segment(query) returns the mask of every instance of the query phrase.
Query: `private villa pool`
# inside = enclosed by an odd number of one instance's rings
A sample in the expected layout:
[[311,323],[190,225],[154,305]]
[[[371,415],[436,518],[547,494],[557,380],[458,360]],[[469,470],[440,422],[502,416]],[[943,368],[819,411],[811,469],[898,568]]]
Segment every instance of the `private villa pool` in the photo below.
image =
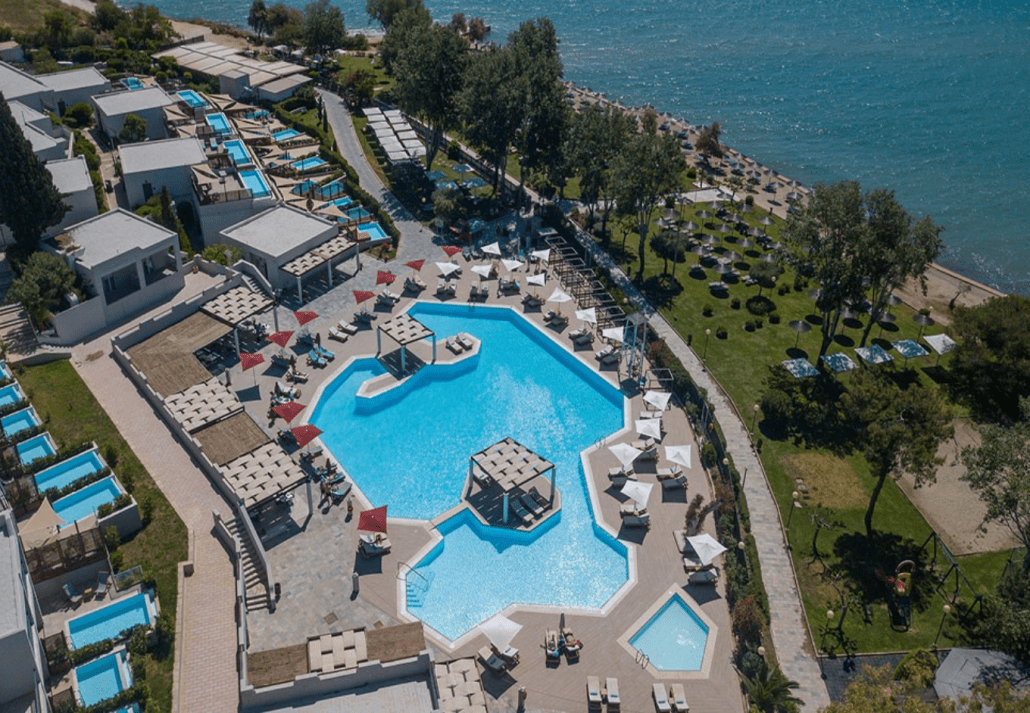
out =
[[126,77],[121,80],[122,85],[128,90],[133,91],[144,88],[144,83],[139,79],[135,77]]
[[65,521],[64,527],[69,526],[76,521],[94,514],[100,506],[111,503],[123,493],[113,475],[95,482],[52,503],[55,513]]
[[196,92],[193,90],[184,90],[177,93],[178,97],[183,100],[186,104],[192,108],[204,108],[208,106],[207,102]]
[[79,702],[84,706],[91,706],[113,697],[132,686],[133,681],[124,648],[115,652],[89,662],[73,669],[73,683]]
[[[310,421],[324,431],[321,437],[374,506],[388,504],[391,517],[433,519],[461,503],[471,455],[509,436],[555,464],[562,509],[530,532],[484,525],[466,509],[438,524],[441,539],[415,566],[416,575],[408,575],[407,610],[447,639],[455,640],[491,615],[513,603],[598,611],[629,578],[627,547],[596,525],[579,453],[624,426],[624,399],[619,390],[510,308],[418,302],[408,312],[442,338],[465,330],[482,341],[480,353],[454,366],[428,365],[400,386],[370,398],[356,396],[361,383],[386,371],[377,359],[358,359],[325,385]],[[402,448],[351,448],[348,444],[377,442],[401,429],[405,435]]]
[[325,160],[317,156],[310,156],[292,163],[292,167],[299,171],[306,171],[321,167],[327,164]]
[[66,635],[72,649],[78,649],[111,638],[118,637],[122,631],[138,625],[153,625],[157,615],[156,604],[148,593],[141,593],[136,595],[115,601],[105,606],[70,620],[66,623]]
[[105,466],[97,451],[93,449],[72,457],[35,474],[36,488],[41,492],[48,490],[64,488],[81,478],[102,470]]
[[253,165],[253,161],[242,140],[237,140],[225,141],[224,146],[230,157],[237,166]]
[[359,207],[347,210],[345,214],[349,220],[357,221],[368,218],[371,214],[367,209],[360,205]]
[[384,230],[378,222],[370,222],[372,223],[359,224],[356,230],[360,233],[368,233],[370,240],[384,240],[387,236]]
[[11,374],[7,366],[5,361],[0,361],[0,379],[7,379],[12,378]]
[[27,465],[38,459],[55,455],[57,451],[56,447],[49,433],[43,433],[17,444],[16,448],[20,461],[22,465]]
[[239,175],[244,184],[251,192],[254,198],[259,198],[267,197],[272,194],[269,186],[261,172],[255,169],[239,171]]
[[232,130],[225,115],[221,113],[217,113],[213,114],[208,114],[205,118],[206,121],[219,136],[223,136],[231,134]]
[[301,135],[301,133],[293,128],[289,128],[272,134],[272,139],[276,142],[283,142],[297,137]]
[[29,407],[10,414],[0,419],[0,426],[6,436],[11,436],[29,428],[39,426],[41,422],[33,407]]
[[642,653],[649,659],[650,664],[660,671],[675,671],[698,672],[705,668],[705,658],[712,632],[712,625],[702,613],[683,598],[679,592],[673,592],[665,601],[653,607],[649,617],[629,640],[629,644],[633,649]]
[[14,383],[0,389],[0,407],[16,403],[25,399],[24,393],[22,391],[19,384]]
[[348,196],[344,196],[342,197],[319,206],[319,209],[324,209],[332,205],[334,205],[342,210],[355,204],[354,199]]

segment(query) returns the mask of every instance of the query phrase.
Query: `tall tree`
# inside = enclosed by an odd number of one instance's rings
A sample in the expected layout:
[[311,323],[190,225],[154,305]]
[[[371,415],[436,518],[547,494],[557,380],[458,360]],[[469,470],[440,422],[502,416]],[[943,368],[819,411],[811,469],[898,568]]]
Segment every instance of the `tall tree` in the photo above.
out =
[[249,11],[247,20],[248,24],[258,36],[259,40],[268,31],[268,10],[265,4],[264,0],[253,0]]
[[305,44],[309,52],[324,55],[343,45],[346,38],[346,32],[343,12],[335,5],[331,4],[329,0],[316,0],[306,6],[304,13],[303,34]]
[[424,13],[427,12],[421,0],[366,0],[366,11],[370,19],[379,23],[384,30],[388,32],[394,20],[402,13],[409,10],[418,10]]
[[133,143],[142,141],[147,138],[147,121],[138,115],[130,113],[125,118],[122,128],[119,132],[118,139],[125,143]]
[[616,160],[613,173],[616,189],[616,200],[622,210],[633,212],[638,222],[640,239],[638,250],[639,263],[636,280],[642,280],[644,271],[648,229],[664,197],[681,187],[680,176],[685,169],[685,160],[677,142],[672,136],[646,132],[635,135],[630,139]]
[[612,178],[612,171],[615,160],[625,146],[635,129],[635,124],[629,115],[609,108],[603,109],[598,105],[590,105],[571,117],[568,150],[570,168],[580,176],[581,198],[592,212],[600,207],[602,219],[602,238],[606,245],[610,238],[607,231],[607,223],[614,205],[614,182]]
[[401,52],[416,42],[416,37],[422,37],[424,32],[432,25],[432,20],[427,10],[420,6],[405,9],[400,12],[392,19],[379,48],[379,56],[386,71],[392,75],[396,75],[395,63]]
[[703,128],[695,143],[695,147],[697,151],[706,156],[720,158],[723,156],[723,150],[720,142],[721,134],[721,125],[717,122],[713,122],[710,126]]
[[8,103],[0,92],[0,224],[6,224],[19,244],[27,250],[34,249],[45,229],[59,222],[68,209],[54,185],[52,177],[43,164],[35,155],[29,142],[22,133],[10,110]]
[[426,168],[431,167],[443,141],[444,132],[458,122],[458,108],[456,98],[461,88],[467,61],[467,45],[453,26],[418,25],[412,28],[407,44],[402,47],[394,63],[396,82],[394,92],[398,105],[406,112],[421,119],[429,128],[426,158]]
[[12,283],[7,296],[8,303],[21,303],[24,307],[38,329],[50,316],[50,311],[56,307],[64,296],[72,290],[75,280],[75,274],[64,259],[52,253],[39,251],[30,254],[20,274]]
[[981,428],[981,445],[963,449],[962,460],[968,471],[963,477],[986,505],[985,522],[997,522],[1005,526],[1024,546],[1022,569],[1024,577],[1030,574],[1030,397],[1021,400],[1022,419],[1011,426],[985,425]]
[[935,389],[926,388],[917,383],[901,389],[881,370],[866,369],[853,373],[849,388],[842,398],[842,406],[848,420],[858,428],[858,442],[876,480],[864,519],[867,536],[871,538],[874,532],[873,517],[877,501],[888,476],[898,477],[903,472],[913,475],[917,485],[935,480],[936,466],[943,462],[936,454],[939,444],[953,435],[952,414]]
[[501,179],[505,172],[510,149],[523,122],[526,107],[524,101],[526,92],[522,85],[524,78],[519,75],[514,55],[510,48],[491,47],[474,55],[470,60],[463,87],[458,97],[467,139],[494,168],[492,180],[494,191],[498,191]]

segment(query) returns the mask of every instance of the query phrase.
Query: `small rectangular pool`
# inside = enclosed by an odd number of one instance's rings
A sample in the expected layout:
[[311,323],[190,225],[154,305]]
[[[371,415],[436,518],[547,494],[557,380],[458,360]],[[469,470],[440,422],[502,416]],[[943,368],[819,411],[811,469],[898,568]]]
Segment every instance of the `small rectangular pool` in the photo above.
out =
[[115,602],[68,621],[66,625],[71,648],[76,649],[108,639],[117,637],[123,631],[138,625],[152,625],[156,617],[156,606],[148,593],[141,593]]
[[27,465],[38,459],[55,455],[57,450],[48,432],[38,435],[17,444],[16,448],[20,461],[22,465]]
[[41,421],[32,406],[10,414],[0,419],[0,426],[5,434],[9,436],[19,433],[20,431],[40,425]]
[[255,169],[240,171],[239,175],[244,184],[251,192],[254,198],[268,197],[271,193],[270,189],[262,173]]
[[680,596],[676,593],[628,640],[631,646],[647,655],[655,668],[664,671],[701,671],[710,630],[708,626]]
[[217,135],[221,136],[228,135],[232,133],[228,120],[224,114],[220,113],[213,114],[209,114],[205,117],[206,121],[215,131]]
[[234,163],[238,166],[253,165],[253,161],[242,140],[237,140],[225,141],[224,146]]
[[334,200],[322,205],[320,209],[328,208],[330,205],[334,205],[342,210],[343,209],[355,204],[354,198],[347,196]]
[[79,520],[95,513],[101,505],[111,503],[123,493],[113,475],[89,485],[56,501],[52,505],[55,513],[65,521],[64,528]]
[[275,142],[280,142],[289,140],[297,137],[301,135],[301,133],[293,128],[289,128],[272,134],[272,137]]
[[346,188],[346,184],[342,181],[338,179],[316,188],[316,195],[323,200],[330,200],[341,196],[345,196]]
[[115,696],[133,685],[131,671],[127,663],[125,649],[120,650],[84,664],[73,669],[73,680],[79,701],[84,706],[92,706]]
[[0,379],[6,379],[11,378],[11,373],[8,368],[5,361],[0,361]]
[[320,157],[314,156],[310,156],[293,163],[291,166],[299,171],[306,171],[326,165],[326,161]]
[[387,236],[384,230],[377,222],[373,222],[364,224],[356,226],[359,233],[364,232],[368,234],[371,240],[381,240],[386,238]]
[[135,77],[126,77],[121,80],[122,85],[128,90],[133,91],[141,89],[145,86],[141,80]]
[[37,488],[40,492],[53,489],[60,489],[66,487],[79,479],[103,469],[105,465],[98,452],[94,449],[72,457],[35,474],[35,480]]
[[360,206],[346,211],[346,215],[348,219],[356,221],[368,218],[371,214],[367,209],[362,206]]
[[269,115],[269,111],[263,109],[245,113],[244,118],[252,120],[257,120]]
[[0,389],[0,407],[16,403],[25,399],[24,393],[22,391],[19,384],[14,383]]
[[202,108],[208,106],[207,102],[194,90],[184,90],[177,93],[177,96],[185,102],[189,106],[193,108]]

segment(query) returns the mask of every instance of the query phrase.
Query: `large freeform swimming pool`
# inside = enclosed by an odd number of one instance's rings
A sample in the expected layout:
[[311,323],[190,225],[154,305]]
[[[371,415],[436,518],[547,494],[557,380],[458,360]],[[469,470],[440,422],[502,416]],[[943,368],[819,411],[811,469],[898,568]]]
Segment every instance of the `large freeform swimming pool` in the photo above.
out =
[[437,527],[443,539],[416,567],[417,575],[408,575],[408,610],[448,639],[456,639],[483,620],[512,603],[600,609],[628,578],[627,548],[595,524],[579,453],[623,425],[623,395],[615,388],[509,308],[418,303],[409,312],[442,338],[464,330],[481,339],[481,352],[456,368],[428,366],[403,385],[370,399],[355,396],[361,383],[385,371],[376,359],[357,360],[325,387],[310,420],[323,430],[322,440],[375,505],[389,504],[391,516],[431,519],[460,503],[471,455],[509,435],[557,465],[556,483],[562,495],[562,511],[530,533],[484,526],[466,510]]
[[70,620],[66,624],[72,649],[78,649],[97,642],[116,637],[123,631],[141,624],[148,626],[152,624],[157,614],[155,603],[147,593],[141,593],[115,602]]

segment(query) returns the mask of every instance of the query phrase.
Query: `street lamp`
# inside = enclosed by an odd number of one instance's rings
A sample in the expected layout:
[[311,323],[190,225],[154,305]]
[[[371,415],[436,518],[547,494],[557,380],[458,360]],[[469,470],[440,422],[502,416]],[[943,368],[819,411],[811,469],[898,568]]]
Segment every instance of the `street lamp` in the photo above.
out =
[[729,474],[729,459],[724,457],[722,461],[723,468],[724,472],[724,475],[728,476]]
[[799,495],[798,491],[793,491],[791,495],[792,499],[792,505],[788,519],[787,527],[789,529],[794,510],[801,507],[800,502],[798,502]]
[[753,416],[751,430],[753,434],[755,430],[756,421],[758,412],[759,412],[760,408],[758,404],[754,404],[752,408],[753,412]]
[[703,362],[706,358],[708,343],[709,338],[712,330],[708,327],[705,331],[706,337],[705,344],[703,352],[702,360]]
[[951,610],[951,606],[946,603],[943,607],[942,612],[942,616],[940,624],[933,643],[933,647],[936,651],[938,640],[943,628],[946,619]]
[[823,632],[820,643],[820,649],[825,651],[825,638],[828,633],[830,629],[830,625],[833,619],[834,615],[833,610],[827,610],[826,614],[827,620],[826,625]]

